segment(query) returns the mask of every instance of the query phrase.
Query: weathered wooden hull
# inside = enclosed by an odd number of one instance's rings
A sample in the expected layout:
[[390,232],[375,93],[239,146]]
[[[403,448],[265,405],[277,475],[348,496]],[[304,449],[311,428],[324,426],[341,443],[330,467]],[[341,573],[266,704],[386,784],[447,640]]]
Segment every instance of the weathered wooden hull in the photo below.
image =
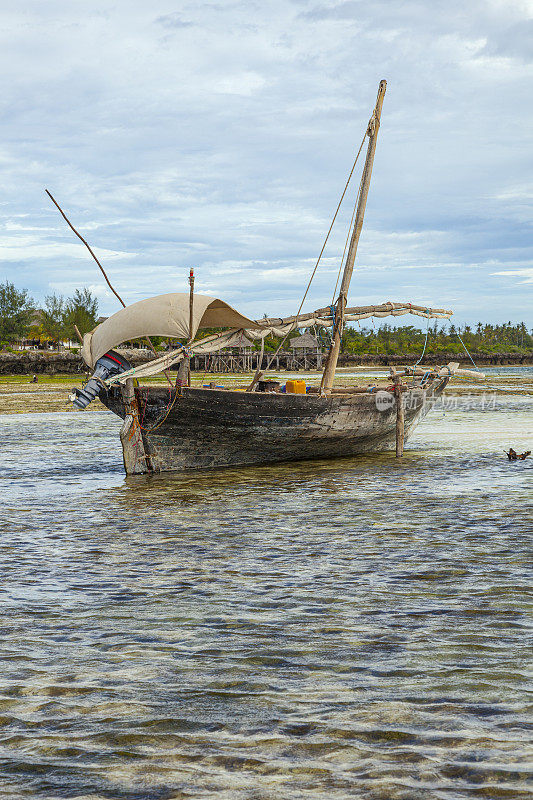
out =
[[[193,469],[209,469],[240,465],[251,465],[294,460],[335,458],[388,450],[395,446],[396,402],[390,394],[390,405],[383,409],[377,406],[375,393],[349,394],[335,394],[330,396],[233,392],[222,390],[184,388],[178,397],[165,388],[136,389],[138,415],[127,413],[120,389],[113,389],[103,401],[113,412],[126,419],[121,434],[126,472],[131,474]],[[447,380],[443,380],[431,387],[431,395],[419,388],[410,389],[402,395],[405,411],[405,439],[409,437],[416,424],[442,392]]]

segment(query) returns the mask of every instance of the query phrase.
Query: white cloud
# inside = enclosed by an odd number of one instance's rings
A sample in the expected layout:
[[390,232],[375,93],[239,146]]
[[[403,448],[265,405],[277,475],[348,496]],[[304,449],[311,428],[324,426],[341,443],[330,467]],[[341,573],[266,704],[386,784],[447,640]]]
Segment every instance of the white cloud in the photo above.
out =
[[[292,312],[300,297],[321,244],[371,110],[380,77],[389,80],[367,214],[353,282],[353,294],[378,300],[391,296],[451,297],[470,315],[473,295],[496,321],[505,305],[522,318],[531,305],[515,274],[505,287],[496,271],[529,269],[527,187],[524,181],[530,149],[531,108],[524,101],[532,70],[528,36],[533,10],[526,0],[481,0],[429,3],[425,0],[376,0],[372,4],[346,0],[273,0],[269,4],[234,0],[230,3],[120,0],[110,5],[88,0],[83,14],[68,0],[30,0],[21,8],[9,0],[0,9],[0,71],[2,195],[0,206],[2,275],[43,297],[52,285],[83,285],[99,276],[88,255],[74,239],[42,191],[48,187],[100,255],[128,301],[149,293],[185,287],[189,265],[197,266],[198,283],[245,307],[248,314]],[[351,209],[344,209],[309,297],[310,307],[328,302]],[[114,299],[103,294],[102,311],[113,310]]]
[[[32,261],[36,259],[60,259],[64,261],[69,258],[86,259],[91,257],[84,245],[65,242],[42,241],[36,236],[22,236],[0,237],[0,261],[13,262]],[[99,259],[109,260],[129,258],[134,254],[94,247],[92,248]]]
[[524,203],[533,200],[533,185],[527,184],[518,184],[504,189],[494,196],[497,201]]
[[236,75],[229,75],[214,81],[212,85],[214,91],[224,94],[232,94],[246,96],[250,96],[267,85],[267,80],[262,76],[253,72],[243,72]]
[[533,284],[533,268],[526,268],[514,270],[503,270],[491,274],[501,276],[517,277],[522,279],[518,283],[525,284]]

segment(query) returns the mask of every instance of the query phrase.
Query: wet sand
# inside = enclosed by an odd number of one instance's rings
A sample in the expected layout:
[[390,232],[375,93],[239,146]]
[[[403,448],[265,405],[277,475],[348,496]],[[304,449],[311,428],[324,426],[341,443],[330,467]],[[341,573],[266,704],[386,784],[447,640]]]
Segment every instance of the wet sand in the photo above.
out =
[[[0,376],[0,414],[29,413],[70,412],[75,411],[68,398],[73,386],[82,386],[82,380],[74,375],[61,376],[39,376],[38,383],[31,383],[30,376]],[[486,393],[491,395],[512,394],[533,395],[533,367],[510,366],[484,369],[485,379],[455,378],[445,391],[448,396],[482,395]],[[337,374],[335,386],[365,386],[369,384],[388,385],[386,369],[361,367],[340,369]],[[253,373],[215,375],[211,374],[193,373],[192,386],[206,385],[211,382],[224,387],[245,387],[250,381]],[[272,377],[277,377],[283,383],[290,378],[303,378],[310,384],[318,384],[321,374],[317,370],[304,373],[272,373]],[[142,385],[154,384],[163,385],[167,383],[165,376],[157,376],[142,382]],[[103,405],[97,400],[88,407],[87,411],[103,410]]]

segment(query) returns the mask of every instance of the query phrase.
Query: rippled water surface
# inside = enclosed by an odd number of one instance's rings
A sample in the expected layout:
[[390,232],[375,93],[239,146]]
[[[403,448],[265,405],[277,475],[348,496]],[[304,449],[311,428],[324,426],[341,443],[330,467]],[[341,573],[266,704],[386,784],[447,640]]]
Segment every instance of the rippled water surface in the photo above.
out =
[[430,799],[526,798],[532,724],[527,704],[531,638],[526,614],[530,585],[532,460],[509,464],[502,449],[532,449],[533,398],[505,396],[495,408],[436,410],[420,427],[401,462],[391,455],[151,478],[123,477],[117,419],[108,413],[0,415],[2,450],[0,628],[0,798],[212,798],[246,800],[313,798]]

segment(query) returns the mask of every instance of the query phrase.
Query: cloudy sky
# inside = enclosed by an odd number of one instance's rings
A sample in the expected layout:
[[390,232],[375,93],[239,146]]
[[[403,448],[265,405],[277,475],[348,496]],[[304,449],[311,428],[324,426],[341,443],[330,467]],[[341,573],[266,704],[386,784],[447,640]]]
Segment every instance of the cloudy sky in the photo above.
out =
[[[158,293],[186,290],[189,266],[196,267],[198,291],[220,296],[251,316],[295,313],[374,104],[379,79],[388,81],[370,196],[351,291],[352,304],[391,299],[452,307],[459,322],[523,320],[532,325],[533,266],[530,256],[530,234],[533,2],[529,0],[322,0],[200,1],[76,0],[3,0],[0,12],[1,193],[0,198],[0,276],[29,289],[38,302],[51,292],[67,294],[84,285],[98,293],[102,314],[118,309],[95,265],[43,193],[48,188],[95,249],[127,303]],[[305,307],[310,310],[330,301],[354,197],[351,192]]]

